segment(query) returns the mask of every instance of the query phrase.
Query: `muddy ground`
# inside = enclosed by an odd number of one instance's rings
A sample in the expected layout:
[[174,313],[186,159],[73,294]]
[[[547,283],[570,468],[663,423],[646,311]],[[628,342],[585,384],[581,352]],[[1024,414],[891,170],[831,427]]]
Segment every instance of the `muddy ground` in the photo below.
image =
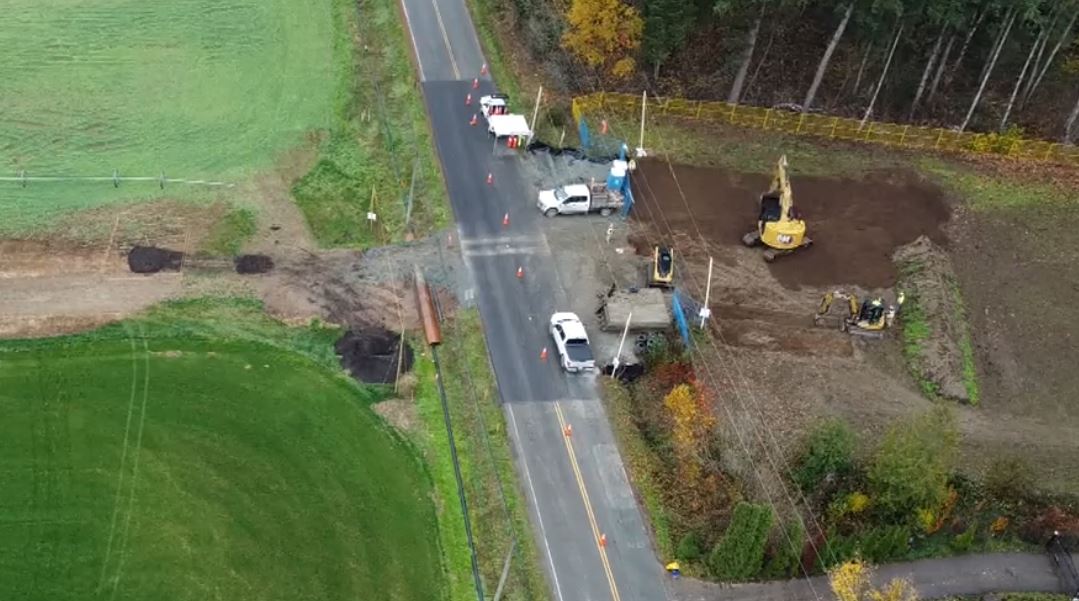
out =
[[758,250],[741,247],[740,236],[754,226],[757,196],[769,186],[768,177],[643,160],[632,177],[637,204],[629,233],[632,245],[643,251],[656,243],[673,243],[682,258],[679,286],[698,301],[704,297],[708,255],[716,259],[711,294],[716,344],[700,346],[694,357],[706,366],[700,377],[719,391],[720,416],[733,449],[727,455],[734,468],[750,468],[735,442],[740,434],[753,446],[753,453],[791,454],[808,425],[823,415],[839,415],[872,437],[892,420],[931,407],[906,369],[897,330],[883,341],[868,341],[813,327],[812,315],[824,291],[839,288],[893,298],[897,273],[891,257],[894,250],[924,234],[948,250],[956,268],[971,320],[983,398],[979,407],[957,406],[964,435],[963,470],[979,475],[994,457],[1019,455],[1048,490],[1072,490],[1079,481],[1079,441],[1069,434],[1079,426],[1079,415],[1070,401],[1079,384],[1079,371],[1068,367],[1076,361],[1070,301],[1079,290],[1079,264],[1074,261],[1079,242],[1079,216],[1062,221],[1058,215],[972,213],[915,174],[907,172],[872,173],[862,181],[793,176],[795,203],[802,211],[815,245],[806,251],[765,265]]

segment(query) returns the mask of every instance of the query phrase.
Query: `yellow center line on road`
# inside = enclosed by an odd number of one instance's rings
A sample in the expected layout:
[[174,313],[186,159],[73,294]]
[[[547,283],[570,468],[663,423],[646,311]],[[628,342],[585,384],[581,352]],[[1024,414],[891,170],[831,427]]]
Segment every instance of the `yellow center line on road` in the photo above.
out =
[[567,425],[560,404],[556,401],[554,405],[564,442],[586,511],[593,533],[596,546],[598,550],[611,591],[613,601],[620,601],[620,597],[607,555],[604,543],[601,542],[602,533],[599,529],[572,444],[570,436],[565,436]]
[[438,5],[438,0],[432,0],[432,2],[435,12],[436,17],[441,33],[451,64],[454,74],[455,79],[460,79],[460,74],[444,24]]

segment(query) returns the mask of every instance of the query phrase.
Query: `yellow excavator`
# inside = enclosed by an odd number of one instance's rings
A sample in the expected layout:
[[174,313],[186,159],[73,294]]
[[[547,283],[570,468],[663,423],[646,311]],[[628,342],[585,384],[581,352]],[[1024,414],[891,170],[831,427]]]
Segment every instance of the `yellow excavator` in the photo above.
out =
[[829,316],[833,303],[836,299],[848,301],[846,314],[839,317],[839,329],[850,334],[878,338],[883,337],[883,331],[892,325],[896,316],[904,301],[905,296],[901,291],[897,296],[896,303],[886,306],[883,297],[867,299],[860,303],[856,295],[840,291],[825,293],[814,317],[814,323],[819,326],[829,325]]
[[806,226],[804,221],[799,218],[793,203],[793,196],[787,170],[788,163],[785,154],[779,160],[775,169],[771,186],[767,192],[761,195],[759,203],[759,215],[756,229],[743,236],[742,240],[745,245],[750,247],[762,244],[766,247],[763,254],[765,261],[771,262],[778,257],[809,246],[812,242],[806,235]]

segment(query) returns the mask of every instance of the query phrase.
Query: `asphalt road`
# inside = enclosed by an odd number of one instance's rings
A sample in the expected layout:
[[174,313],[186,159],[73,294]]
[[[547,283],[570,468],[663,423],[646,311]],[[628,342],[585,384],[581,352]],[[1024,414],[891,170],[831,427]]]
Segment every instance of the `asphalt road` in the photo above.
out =
[[[402,8],[412,39],[430,122],[458,226],[458,242],[474,286],[465,293],[478,303],[523,486],[529,498],[532,522],[554,600],[563,601],[592,600],[659,601],[666,598],[663,570],[655,556],[598,395],[595,376],[566,376],[553,360],[541,361],[541,349],[553,346],[545,324],[554,310],[567,307],[574,283],[559,280],[534,202],[537,192],[522,177],[518,157],[504,149],[498,154],[482,123],[474,127],[468,124],[481,96],[494,90],[489,79],[479,75],[484,61],[464,0],[402,0]],[[528,107],[518,99],[510,99],[515,112],[528,113]],[[481,77],[480,88],[472,89],[472,79]],[[510,213],[510,226],[502,225],[504,214]],[[464,103],[469,93],[475,99],[471,107]],[[520,267],[525,276],[515,276]]]

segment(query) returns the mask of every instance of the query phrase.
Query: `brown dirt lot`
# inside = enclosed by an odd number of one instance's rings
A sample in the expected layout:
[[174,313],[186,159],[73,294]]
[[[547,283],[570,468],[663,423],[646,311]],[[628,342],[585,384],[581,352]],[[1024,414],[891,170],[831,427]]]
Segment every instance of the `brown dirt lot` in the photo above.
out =
[[[853,339],[837,331],[813,328],[811,317],[824,291],[836,288],[891,297],[897,273],[890,257],[894,249],[924,234],[945,246],[954,262],[971,321],[982,400],[978,407],[957,407],[964,436],[962,469],[977,476],[995,457],[1023,457],[1044,488],[1072,492],[1079,483],[1079,441],[1071,434],[1079,425],[1079,415],[1070,402],[1078,385],[1072,300],[1079,291],[1079,219],[1074,210],[1010,211],[971,210],[911,172],[876,172],[861,180],[793,176],[794,199],[805,215],[814,247],[768,266],[758,250],[741,247],[740,236],[754,226],[757,196],[768,187],[768,177],[644,160],[633,177],[636,205],[630,243],[642,250],[660,242],[673,244],[680,258],[679,286],[697,301],[703,298],[709,254],[716,260],[711,292],[715,344],[701,344],[694,354],[703,380],[718,391],[723,426],[729,441],[742,432],[758,454],[765,448],[792,454],[807,426],[822,415],[841,415],[871,439],[895,419],[931,408],[906,369],[898,329],[881,342]],[[728,454],[734,468],[747,467],[737,448]],[[773,434],[755,439],[753,432]]]
[[[897,276],[890,257],[894,249],[924,234],[940,244],[946,242],[942,227],[949,217],[950,209],[940,189],[920,180],[916,174],[877,172],[859,180],[792,176],[795,205],[803,214],[813,246],[770,266],[771,274],[786,287],[850,284],[868,288],[890,287]],[[753,174],[742,174],[712,168],[673,166],[665,161],[653,159],[640,162],[632,177],[635,192],[645,200],[636,212],[637,219],[647,223],[661,222],[662,227],[688,231],[714,245],[737,245],[741,236],[755,227],[758,197],[769,187],[770,177]]]

